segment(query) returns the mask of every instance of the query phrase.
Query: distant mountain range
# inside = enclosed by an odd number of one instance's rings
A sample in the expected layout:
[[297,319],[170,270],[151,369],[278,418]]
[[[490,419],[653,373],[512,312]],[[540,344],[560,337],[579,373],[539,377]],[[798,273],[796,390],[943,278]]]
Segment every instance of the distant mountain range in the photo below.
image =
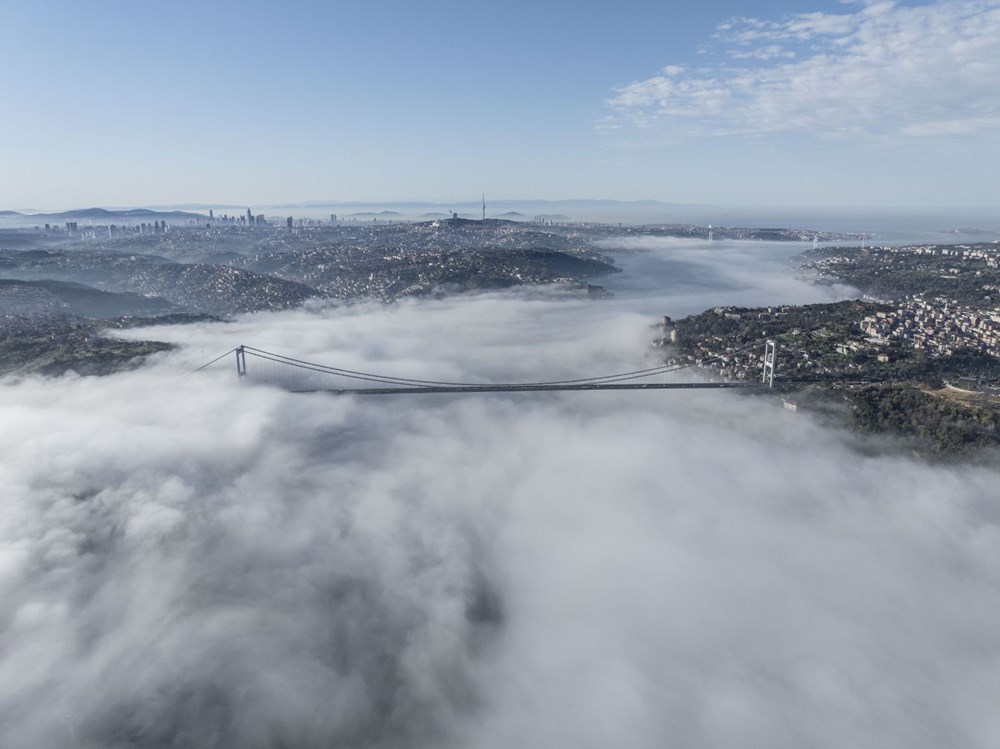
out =
[[[629,225],[653,224],[744,227],[787,227],[806,226],[825,231],[881,233],[885,232],[944,231],[951,233],[954,227],[971,227],[976,235],[980,232],[993,233],[998,224],[996,207],[974,207],[958,209],[936,209],[824,206],[738,206],[676,203],[652,200],[567,199],[563,200],[507,199],[486,199],[486,216],[514,220],[526,220],[537,217],[552,221],[588,221]],[[303,201],[295,203],[250,204],[244,207],[234,204],[187,203],[148,205],[138,208],[115,206],[60,212],[43,212],[26,208],[18,210],[0,210],[0,227],[28,227],[42,223],[73,221],[112,223],[163,220],[170,222],[205,221],[210,209],[217,214],[242,215],[249,207],[253,213],[328,221],[332,213],[342,219],[431,220],[450,217],[454,211],[463,217],[477,218],[482,215],[482,198],[472,200],[449,202],[409,201]]]
[[110,210],[96,207],[51,213],[24,213],[16,211],[0,211],[2,217],[31,219],[37,221],[57,222],[69,220],[98,220],[102,221],[121,220],[187,220],[192,219],[199,220],[208,218],[202,214],[178,210],[166,211],[157,211],[145,208],[140,208],[120,210]]
[[[556,221],[596,219],[642,221],[662,221],[677,220],[692,207],[652,200],[626,201],[593,199],[565,200],[502,199],[486,201],[487,216],[521,221],[537,216]],[[250,204],[249,208],[255,213],[308,216],[325,220],[332,213],[348,219],[430,219],[451,216],[453,211],[461,216],[476,217],[481,216],[481,200],[451,202],[405,201],[379,202],[345,201],[306,201],[295,203],[265,204]],[[223,212],[242,214],[246,208],[232,204],[180,203],[132,208],[125,207],[91,208],[54,212],[2,210],[0,217],[6,224],[24,225],[29,222],[58,223],[66,221],[96,221],[101,223],[163,220],[172,221],[205,220],[210,209],[214,209],[217,215]]]

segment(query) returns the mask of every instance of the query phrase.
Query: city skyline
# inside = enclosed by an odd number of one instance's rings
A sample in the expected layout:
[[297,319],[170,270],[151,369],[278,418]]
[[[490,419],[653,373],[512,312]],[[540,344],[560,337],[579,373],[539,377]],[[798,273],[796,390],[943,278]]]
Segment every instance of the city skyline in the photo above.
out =
[[506,4],[504,13],[442,0],[415,8],[393,1],[346,9],[307,1],[279,9],[260,2],[142,8],[118,1],[85,8],[61,0],[41,6],[13,0],[0,30],[0,60],[12,71],[6,116],[0,119],[1,209],[61,210],[91,205],[243,204],[257,206],[310,201],[383,203],[396,201],[465,202],[485,192],[499,199],[548,200],[590,198],[730,205],[988,206],[1000,202],[1000,193],[983,165],[1000,155],[1000,53],[992,42],[1000,29],[1000,4],[994,0],[939,0],[932,2],[770,2],[753,8],[728,0],[698,5],[640,2],[591,9],[564,2]]

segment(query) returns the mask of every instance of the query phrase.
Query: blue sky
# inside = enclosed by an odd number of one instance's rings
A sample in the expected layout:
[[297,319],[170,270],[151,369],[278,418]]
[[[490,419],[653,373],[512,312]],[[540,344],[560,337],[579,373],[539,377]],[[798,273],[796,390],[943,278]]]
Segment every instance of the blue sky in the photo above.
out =
[[683,203],[989,206],[1000,202],[995,171],[1000,149],[1000,0],[731,2],[425,2],[164,2],[5,0],[0,28],[0,69],[5,70],[0,125],[0,208],[59,208],[192,202],[253,204],[306,200],[458,200],[484,192],[497,198],[649,198]]

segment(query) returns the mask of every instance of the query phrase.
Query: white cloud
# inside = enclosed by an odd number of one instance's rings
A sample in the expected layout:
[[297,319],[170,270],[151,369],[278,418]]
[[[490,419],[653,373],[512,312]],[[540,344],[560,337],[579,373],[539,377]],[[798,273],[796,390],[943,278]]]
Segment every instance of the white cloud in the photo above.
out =
[[796,57],[796,53],[786,49],[779,45],[769,45],[748,50],[733,50],[729,52],[730,56],[736,59],[752,59],[767,60],[777,58],[782,58],[791,59]]
[[828,136],[867,133],[926,137],[996,131],[1000,120],[1000,2],[996,0],[942,0],[931,4],[911,7],[888,1],[866,3],[844,14],[802,13],[775,20],[736,18],[720,25],[713,39],[725,54],[718,65],[683,69],[624,85],[610,98],[611,116],[617,123],[659,124],[674,131],[709,135],[799,132]]

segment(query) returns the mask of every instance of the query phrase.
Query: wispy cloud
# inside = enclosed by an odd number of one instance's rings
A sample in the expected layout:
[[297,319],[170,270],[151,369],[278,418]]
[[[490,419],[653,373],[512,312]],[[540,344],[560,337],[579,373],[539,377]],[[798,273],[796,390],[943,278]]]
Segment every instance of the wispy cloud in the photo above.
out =
[[845,14],[801,13],[774,20],[740,17],[719,24],[710,49],[721,52],[720,61],[696,67],[667,66],[655,75],[617,88],[608,103],[612,111],[598,128],[611,131],[625,126],[660,127],[679,134],[720,135],[800,132],[829,137],[863,134],[900,134],[912,137],[954,136],[993,130],[1000,128],[1000,6],[999,0],[944,0],[916,7],[905,6],[891,0],[853,3]]

